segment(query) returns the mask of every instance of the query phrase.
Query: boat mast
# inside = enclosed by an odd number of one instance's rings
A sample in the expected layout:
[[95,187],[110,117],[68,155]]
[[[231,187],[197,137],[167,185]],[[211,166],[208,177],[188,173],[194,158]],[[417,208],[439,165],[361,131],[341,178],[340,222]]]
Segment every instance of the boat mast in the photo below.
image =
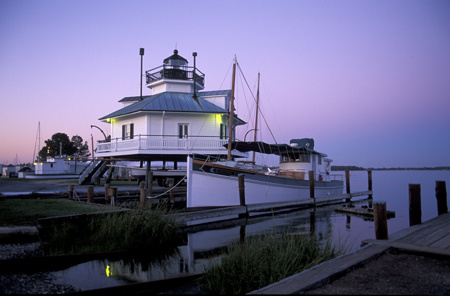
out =
[[[258,73],[258,80],[257,95],[256,108],[255,125],[254,142],[256,142],[257,138],[257,134],[258,128],[257,130],[258,120],[259,102],[259,95],[260,77],[260,73]],[[255,151],[253,151],[253,157],[252,161],[254,165],[255,163]]]
[[229,124],[228,143],[228,151],[227,160],[231,160],[231,146],[233,131],[233,127],[234,107],[234,98],[235,84],[236,64],[236,55],[234,58],[233,67],[232,82],[231,95],[231,99],[229,115]]

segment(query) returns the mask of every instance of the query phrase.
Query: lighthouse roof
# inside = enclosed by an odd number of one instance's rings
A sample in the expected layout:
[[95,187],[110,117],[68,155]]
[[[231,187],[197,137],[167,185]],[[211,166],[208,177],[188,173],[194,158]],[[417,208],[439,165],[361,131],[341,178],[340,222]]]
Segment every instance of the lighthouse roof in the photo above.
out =
[[[136,101],[136,102],[100,118],[98,120],[106,120],[109,118],[114,118],[139,112],[154,111],[179,112],[213,113],[226,113],[228,111],[202,98],[202,96],[207,96],[223,94],[230,94],[231,90],[225,90],[223,91],[216,91],[198,92],[197,95],[198,103],[193,99],[191,93],[187,93],[165,92],[149,96],[144,96],[142,101],[139,96],[133,97],[127,97],[122,99],[121,102],[126,101]],[[245,124],[242,120],[238,119],[239,124]]]

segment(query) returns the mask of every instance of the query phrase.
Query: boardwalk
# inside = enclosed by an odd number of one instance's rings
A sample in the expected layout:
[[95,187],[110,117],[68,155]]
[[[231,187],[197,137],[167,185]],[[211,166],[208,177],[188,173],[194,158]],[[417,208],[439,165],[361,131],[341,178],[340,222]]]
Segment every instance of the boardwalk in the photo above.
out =
[[[446,213],[428,221],[422,224],[416,225],[396,233],[389,236],[389,240],[368,240],[366,246],[361,249],[326,262],[256,291],[254,291],[250,294],[290,294],[303,293],[314,288],[323,287],[346,274],[354,273],[356,268],[366,265],[369,266],[369,262],[377,261],[384,254],[393,249],[410,254],[427,255],[431,255],[437,258],[444,264],[444,271],[449,273],[450,271],[448,267],[450,258],[450,213]],[[437,285],[447,285],[443,288],[449,289],[449,283],[438,282],[433,283]],[[361,287],[355,287],[355,292],[359,294]],[[395,264],[390,266],[390,269],[396,269]],[[347,290],[346,293],[353,294]],[[423,269],[423,273],[428,272]],[[383,271],[380,272],[382,277]],[[375,271],[370,272],[375,274]]]

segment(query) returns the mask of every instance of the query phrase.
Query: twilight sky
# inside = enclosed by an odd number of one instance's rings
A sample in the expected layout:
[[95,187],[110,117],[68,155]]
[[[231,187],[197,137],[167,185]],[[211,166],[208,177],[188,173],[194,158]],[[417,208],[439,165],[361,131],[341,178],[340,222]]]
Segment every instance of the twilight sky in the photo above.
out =
[[[381,167],[450,166],[450,1],[394,1],[388,0],[294,1],[150,1],[115,1],[109,0],[69,1],[0,0],[0,164],[14,163],[16,155],[21,163],[32,161],[39,121],[41,128],[41,145],[56,132],[63,132],[71,136],[79,135],[91,145],[91,134],[95,141],[104,138],[99,130],[89,128],[95,124],[110,135],[109,126],[97,119],[120,108],[119,99],[140,94],[140,63],[139,48],[145,48],[144,71],[159,66],[175,49],[193,65],[192,52],[198,52],[197,67],[206,75],[205,90],[229,89],[231,85],[231,65],[235,53],[250,87],[255,88],[258,71],[261,75],[260,101],[262,111],[278,143],[288,143],[291,138],[314,137],[316,150],[326,153],[338,165],[355,165],[367,167]],[[252,99],[239,89],[244,82],[238,78],[237,102],[238,116],[251,122]],[[273,142],[267,130],[263,127],[262,140]],[[251,126],[239,130],[238,138],[242,140]],[[144,87],[143,95],[152,93]]]

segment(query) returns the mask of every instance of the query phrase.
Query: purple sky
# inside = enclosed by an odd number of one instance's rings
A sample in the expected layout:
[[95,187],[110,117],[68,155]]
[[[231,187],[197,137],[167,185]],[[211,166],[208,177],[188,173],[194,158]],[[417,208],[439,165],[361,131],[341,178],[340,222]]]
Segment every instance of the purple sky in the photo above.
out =
[[[450,1],[316,1],[133,1],[62,1],[0,0],[0,164],[13,163],[16,155],[22,163],[32,161],[39,120],[41,127],[41,147],[52,134],[62,132],[72,136],[77,134],[90,143],[92,134],[95,141],[104,138],[98,130],[89,128],[93,123],[109,134],[109,127],[97,119],[120,108],[119,100],[126,96],[139,95],[140,63],[139,48],[145,48],[144,69],[148,70],[162,64],[163,59],[171,55],[176,46],[180,54],[192,63],[192,51],[198,52],[197,66],[206,76],[206,90],[229,89],[231,84],[229,70],[235,53],[249,85],[256,86],[257,72],[261,72],[261,108],[279,144],[294,138],[313,137],[316,150],[327,153],[336,165],[357,165],[367,167],[381,167],[450,166]],[[237,91],[238,116],[248,120],[246,108],[252,99]],[[273,142],[266,129],[262,134],[262,140]],[[238,133],[241,140],[251,127],[245,127]],[[151,94],[145,88],[143,94]]]

